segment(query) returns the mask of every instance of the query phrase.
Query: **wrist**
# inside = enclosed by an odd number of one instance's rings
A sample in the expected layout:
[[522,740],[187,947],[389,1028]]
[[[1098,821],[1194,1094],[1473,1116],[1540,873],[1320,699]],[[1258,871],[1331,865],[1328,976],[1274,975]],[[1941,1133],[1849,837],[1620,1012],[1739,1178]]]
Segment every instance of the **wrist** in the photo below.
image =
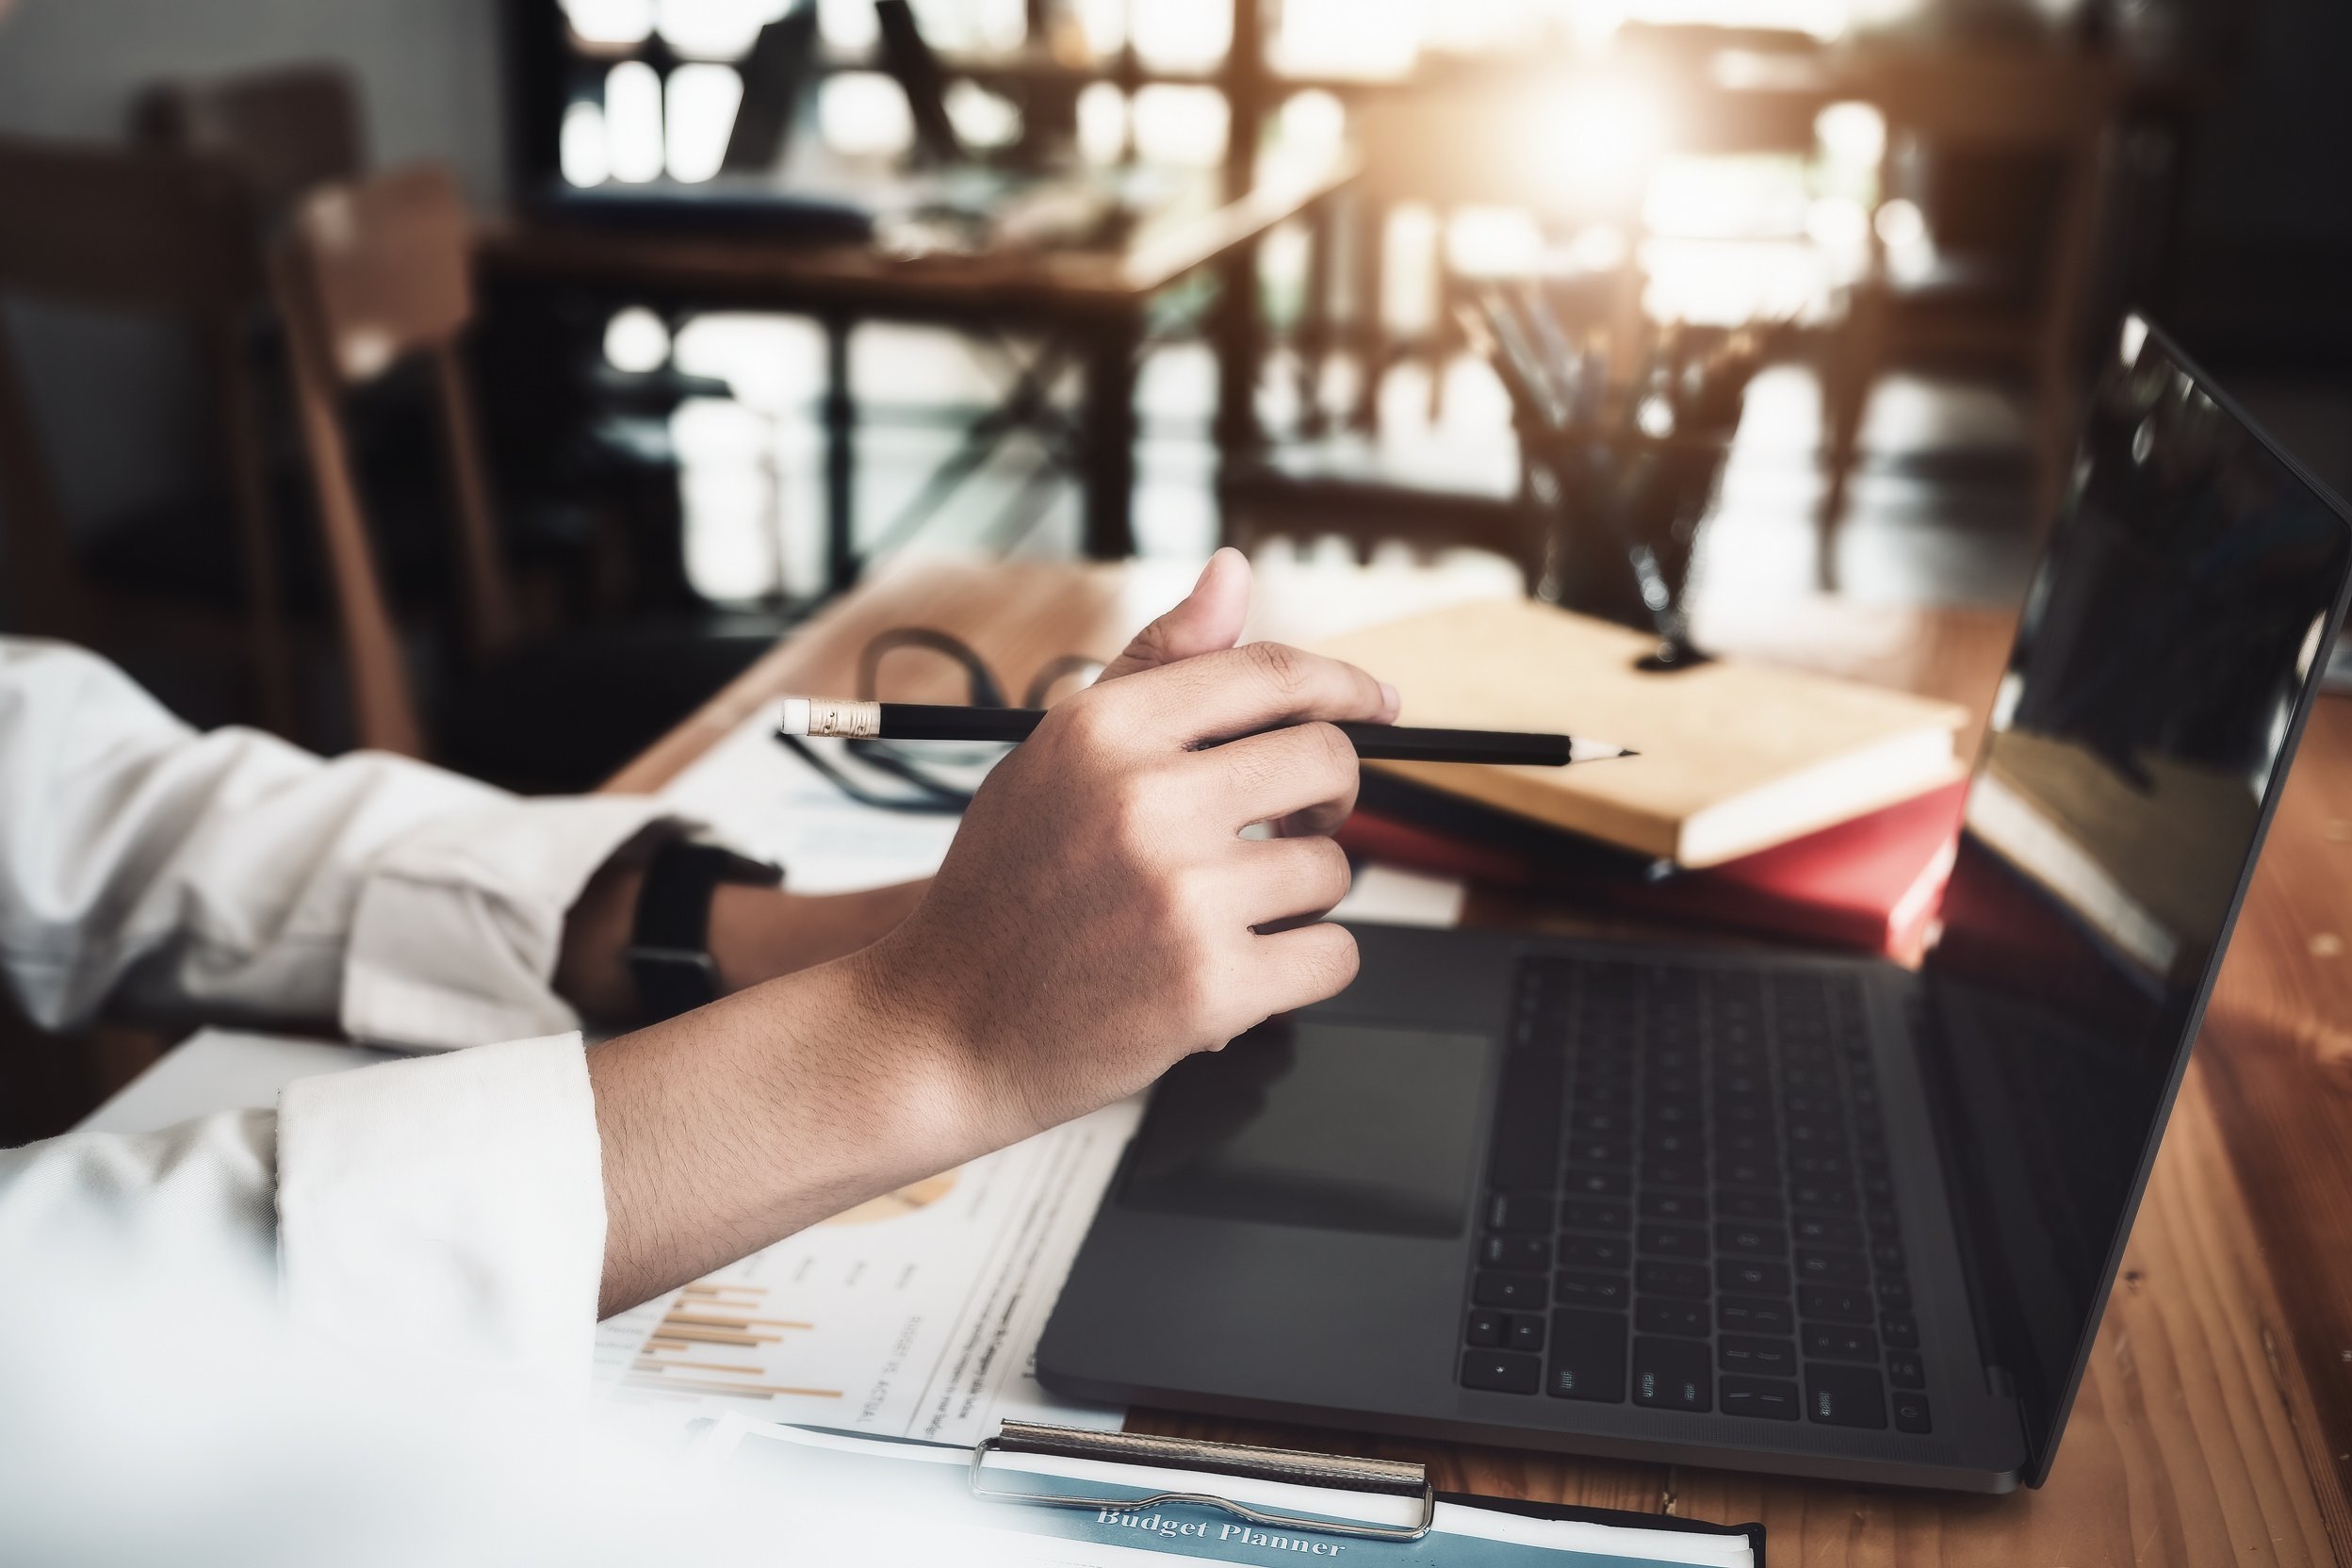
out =
[[931,1147],[980,1152],[1022,1135],[1005,1131],[1000,1095],[986,1070],[987,1054],[978,1047],[964,1010],[948,1004],[934,966],[924,964],[894,935],[863,948],[827,967],[841,972],[853,1016],[877,1023],[900,1079],[892,1119]]

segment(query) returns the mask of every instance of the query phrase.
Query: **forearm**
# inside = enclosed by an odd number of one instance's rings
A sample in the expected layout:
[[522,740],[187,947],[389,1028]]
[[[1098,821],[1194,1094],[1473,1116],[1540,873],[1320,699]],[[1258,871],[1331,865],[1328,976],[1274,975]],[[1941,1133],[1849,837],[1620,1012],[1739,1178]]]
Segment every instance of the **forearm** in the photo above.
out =
[[621,1311],[880,1193],[976,1156],[1004,1139],[982,1114],[953,1041],[883,984],[874,964],[855,956],[760,984],[692,1014],[602,1044],[589,1052],[588,1066],[601,1146],[608,1227],[599,1315]]

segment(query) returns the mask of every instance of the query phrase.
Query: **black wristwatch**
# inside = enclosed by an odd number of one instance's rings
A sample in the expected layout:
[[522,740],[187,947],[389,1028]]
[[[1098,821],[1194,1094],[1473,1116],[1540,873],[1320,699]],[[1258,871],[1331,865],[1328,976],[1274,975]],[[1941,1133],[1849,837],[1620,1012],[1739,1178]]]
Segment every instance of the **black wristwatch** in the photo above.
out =
[[780,868],[690,839],[674,839],[658,847],[648,864],[635,907],[631,937],[625,954],[635,986],[641,1022],[652,1023],[709,1004],[720,995],[716,965],[709,950],[709,924],[713,890],[721,884],[776,887],[783,881]]

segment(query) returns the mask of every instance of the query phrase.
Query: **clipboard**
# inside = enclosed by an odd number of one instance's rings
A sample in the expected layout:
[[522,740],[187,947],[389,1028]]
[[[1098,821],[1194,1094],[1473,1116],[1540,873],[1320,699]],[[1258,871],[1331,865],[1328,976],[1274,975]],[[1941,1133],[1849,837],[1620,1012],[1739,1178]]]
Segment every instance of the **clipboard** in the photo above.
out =
[[[1440,1504],[1523,1517],[1653,1531],[1746,1537],[1755,1568],[1766,1568],[1763,1525],[1725,1526],[1666,1515],[1437,1492],[1421,1463],[1269,1448],[1169,1436],[1070,1428],[1010,1420],[974,1447],[967,1479],[973,1497],[992,1502],[1115,1512],[1140,1511],[1177,1503],[1212,1508],[1261,1527],[1399,1544],[1418,1541],[1432,1531]],[[1364,1494],[1418,1499],[1419,1519],[1404,1525],[1354,1523],[1272,1511],[1204,1492],[1168,1491],[1126,1500],[1000,1487],[989,1482],[987,1461],[991,1454],[1011,1458],[1024,1455],[1178,1469]]]

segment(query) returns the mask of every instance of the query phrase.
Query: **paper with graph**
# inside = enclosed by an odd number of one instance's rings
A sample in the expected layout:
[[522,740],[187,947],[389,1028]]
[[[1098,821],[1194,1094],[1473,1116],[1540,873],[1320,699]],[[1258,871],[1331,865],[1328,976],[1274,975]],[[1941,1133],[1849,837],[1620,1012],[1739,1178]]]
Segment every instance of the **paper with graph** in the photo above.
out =
[[1035,1346],[1101,1198],[1140,1116],[1140,1100],[1121,1102],[866,1204],[599,1326],[596,1385],[612,1401],[692,1416],[731,1409],[763,1419],[970,1446],[1008,1417],[1115,1427],[1122,1412],[1056,1401],[1034,1380]]

